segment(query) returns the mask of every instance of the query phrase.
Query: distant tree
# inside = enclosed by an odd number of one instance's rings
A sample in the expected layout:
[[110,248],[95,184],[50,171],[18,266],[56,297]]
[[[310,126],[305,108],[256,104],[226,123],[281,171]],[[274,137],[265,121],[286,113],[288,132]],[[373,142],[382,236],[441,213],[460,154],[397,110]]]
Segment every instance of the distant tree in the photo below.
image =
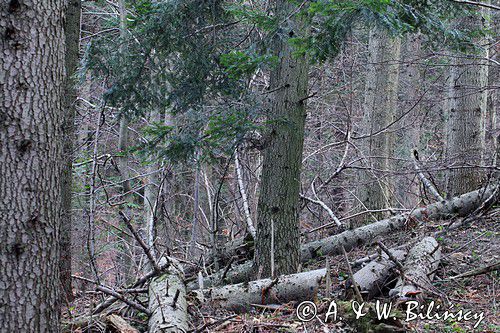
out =
[[[487,57],[487,49],[482,47],[481,42],[487,40],[483,37],[477,37],[475,42],[479,50],[471,54],[456,53],[452,55],[452,64],[450,68],[449,87],[449,93],[446,112],[447,116],[446,128],[447,140],[447,160],[455,164],[458,168],[450,169],[447,174],[447,196],[456,196],[479,188],[484,174],[471,166],[482,164],[485,138],[485,126],[487,101],[488,67],[484,62]],[[485,26],[486,15],[489,11],[485,8],[475,13],[470,13],[456,23],[475,33],[481,35],[481,31]]]
[[0,254],[0,332],[59,332],[59,297],[61,288],[59,276],[61,217],[61,183],[64,117],[62,100],[65,80],[64,1],[15,1],[3,2],[0,11],[0,29],[2,33],[0,40],[0,66],[2,70],[0,81]]
[[[371,210],[380,210],[391,206],[394,188],[392,181],[389,177],[384,177],[385,172],[392,169],[395,147],[395,134],[393,130],[386,128],[396,119],[398,94],[401,41],[400,37],[393,37],[386,31],[378,27],[373,27],[370,32],[368,51],[368,70],[365,87],[364,114],[362,130],[368,136],[362,150],[368,169],[363,175],[363,185],[359,190],[359,198],[364,208]],[[379,220],[385,214],[381,213],[372,213]]]

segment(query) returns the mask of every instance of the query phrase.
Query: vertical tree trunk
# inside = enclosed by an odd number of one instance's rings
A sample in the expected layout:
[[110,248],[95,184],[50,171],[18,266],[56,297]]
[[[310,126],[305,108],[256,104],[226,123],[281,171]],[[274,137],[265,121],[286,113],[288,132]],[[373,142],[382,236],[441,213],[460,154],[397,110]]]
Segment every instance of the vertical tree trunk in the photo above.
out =
[[[361,184],[358,197],[361,201],[362,205],[368,209],[382,209],[391,205],[392,185],[387,177],[383,177],[384,171],[391,169],[391,159],[394,155],[394,132],[394,128],[390,128],[386,131],[384,130],[395,118],[397,103],[397,93],[399,78],[399,65],[401,40],[390,36],[388,32],[378,27],[373,27],[370,32],[369,45],[369,67],[365,87],[364,119],[363,131],[369,135],[364,146],[363,153],[366,158],[366,164],[369,169],[362,176],[363,183]],[[375,213],[373,217],[377,220],[383,218],[384,213]],[[357,221],[358,224],[365,221]]]
[[[122,189],[124,196],[123,201],[126,203],[119,208],[125,212],[126,216],[132,216],[129,211],[130,211],[129,204],[131,204],[133,200],[129,178],[128,159],[126,152],[129,144],[128,139],[128,126],[129,122],[127,117],[124,113],[120,115],[119,129],[118,150],[123,155],[119,157],[117,162],[122,180]],[[121,272],[123,281],[120,281],[126,283],[130,282],[132,266],[132,259],[134,251],[130,251],[130,256],[127,252],[127,244],[122,244],[120,254],[119,260],[123,268]],[[124,0],[119,0],[120,24],[120,34],[122,39],[125,40],[126,30],[126,9]],[[132,240],[129,236],[127,232],[122,232],[121,237],[126,243],[131,244]],[[125,52],[122,48],[119,52]],[[120,226],[126,230],[125,226]]]
[[[401,116],[410,110],[412,111],[405,115],[401,122],[402,126],[402,130],[397,133],[398,138],[396,148],[395,156],[405,161],[393,161],[399,171],[409,171],[414,169],[414,163],[413,150],[419,150],[420,134],[420,130],[418,126],[420,123],[422,109],[420,100],[423,91],[422,86],[423,86],[422,77],[419,66],[419,61],[422,54],[421,47],[422,35],[418,34],[411,34],[404,39],[404,43],[401,48],[400,87],[400,96],[398,105],[397,116]],[[419,202],[419,181],[413,173],[407,172],[397,178],[398,185],[396,190],[398,195],[398,200],[406,207],[413,207]]]
[[27,0],[3,2],[0,11],[0,69],[0,211],[0,332],[59,332],[59,240],[61,221],[61,205],[62,139],[63,117],[61,100],[65,75],[64,15],[64,1],[36,2]]
[[73,299],[71,274],[72,270],[72,232],[73,228],[72,217],[72,174],[73,152],[73,143],[75,140],[74,125],[76,109],[75,105],[77,94],[74,77],[77,71],[79,55],[80,21],[81,7],[81,0],[69,0],[66,15],[65,30],[66,52],[66,57],[65,61],[66,73],[63,104],[64,112],[64,139],[63,153],[64,163],[61,178],[62,187],[61,191],[62,209],[62,220],[60,240],[61,251],[60,266],[60,276],[64,299],[69,302]]
[[296,17],[290,15],[294,7],[290,2],[283,0],[276,0],[274,4],[279,21],[284,21],[275,38],[275,53],[279,58],[279,65],[271,72],[271,85],[270,90],[274,91],[272,105],[269,115],[271,129],[268,145],[265,149],[258,209],[256,244],[254,271],[256,276],[265,277],[296,272],[299,264],[299,223],[298,216],[301,164],[304,136],[305,114],[305,108],[308,84],[308,67],[306,57],[293,55],[293,50],[288,42],[289,36],[297,36],[303,31],[303,27]]
[[[455,162],[460,165],[475,164],[480,164],[483,157],[485,134],[484,126],[486,114],[487,98],[487,92],[485,88],[488,83],[488,67],[477,57],[487,57],[487,48],[478,54],[473,54],[470,58],[462,57],[453,59],[453,64],[450,75],[449,100],[447,104],[447,121],[446,125],[447,139],[447,158],[449,163]],[[446,184],[448,197],[455,196],[479,188],[483,174],[474,168],[450,169],[447,174]],[[471,16],[463,19],[460,23],[471,29],[482,27],[481,17]],[[484,8],[481,11],[484,16],[488,11]],[[476,40],[478,46],[482,40]]]

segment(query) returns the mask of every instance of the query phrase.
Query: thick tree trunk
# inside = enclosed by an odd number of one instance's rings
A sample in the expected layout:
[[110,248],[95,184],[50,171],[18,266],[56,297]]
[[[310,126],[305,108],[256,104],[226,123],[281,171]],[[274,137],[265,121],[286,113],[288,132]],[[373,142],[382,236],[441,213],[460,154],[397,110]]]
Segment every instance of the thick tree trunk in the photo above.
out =
[[192,293],[200,304],[209,302],[214,306],[221,307],[235,311],[246,311],[254,304],[273,304],[286,303],[292,301],[314,300],[317,294],[318,288],[322,279],[326,274],[326,269],[319,269],[317,270],[281,276],[276,279],[265,279],[215,288],[193,291]]
[[75,121],[77,90],[74,76],[77,71],[79,56],[80,25],[81,7],[81,0],[69,0],[66,15],[65,30],[66,52],[65,57],[66,76],[65,80],[63,105],[64,111],[64,140],[63,153],[64,163],[61,178],[62,187],[61,191],[62,209],[62,220],[60,240],[61,253],[60,264],[60,276],[64,299],[70,302],[73,298],[71,273],[72,269],[72,232],[73,228],[72,217],[72,174],[73,152],[73,143],[76,139],[74,131],[74,121]]
[[172,262],[166,273],[153,279],[149,286],[149,310],[151,313],[148,324],[150,333],[155,333],[159,332],[168,333],[188,332],[188,326],[187,305],[186,296],[186,290],[183,279],[184,275],[178,263]]
[[[474,54],[472,58],[462,57],[453,59],[449,82],[449,100],[447,104],[447,120],[446,124],[447,138],[447,161],[465,165],[469,164],[476,165],[482,162],[485,137],[485,125],[487,98],[488,68],[479,58],[488,56],[486,47],[480,54]],[[480,187],[483,175],[480,171],[474,168],[450,169],[447,174],[447,196],[455,196],[476,189]],[[461,23],[471,29],[484,28],[480,19],[474,15],[463,19]],[[482,9],[483,16],[487,14],[488,10]],[[476,40],[479,46],[485,40]]]
[[424,291],[432,288],[431,282],[440,262],[441,256],[441,250],[439,245],[433,237],[426,237],[412,248],[410,250],[403,266],[404,278],[399,278],[395,287],[390,291],[389,296],[406,297],[408,293],[414,293],[417,291]]
[[275,0],[274,6],[280,21],[284,20],[283,25],[276,35],[275,46],[275,53],[279,58],[279,65],[271,72],[271,83],[270,90],[274,91],[271,110],[268,117],[271,124],[271,129],[267,146],[264,151],[264,156],[258,210],[255,259],[254,271],[256,276],[266,277],[297,272],[299,262],[299,248],[300,240],[298,215],[299,207],[300,180],[305,120],[305,100],[307,96],[308,74],[308,66],[305,57],[292,55],[293,50],[288,41],[289,36],[299,36],[303,28],[297,20],[296,15],[290,15],[295,6],[286,0]]
[[59,332],[59,296],[60,288],[59,271],[61,212],[62,133],[63,123],[62,97],[65,74],[64,13],[65,1],[15,1],[3,2],[0,11],[0,69],[0,227],[0,332]]
[[[345,231],[339,234],[305,244],[301,246],[301,261],[304,262],[326,255],[342,254],[342,247],[348,250],[369,242],[378,236],[383,235],[403,229],[405,227],[411,227],[420,223],[440,219],[455,217],[464,217],[478,209],[491,195],[495,193],[495,185],[485,188],[464,194],[446,201],[434,203],[425,207],[416,209],[412,212],[399,215],[351,230]],[[232,283],[240,282],[249,279],[251,263],[246,261],[246,263],[236,266],[226,273],[225,278]],[[221,282],[224,275],[223,271],[206,278],[204,282],[205,286],[209,286]],[[193,282],[188,285],[189,289],[197,288],[197,283]],[[498,200],[498,194],[495,200]]]
[[[394,274],[394,268],[397,264],[390,259],[384,252],[381,258],[372,261],[354,274],[353,279],[358,286],[360,292],[364,299],[368,300],[381,293],[386,284]],[[402,262],[406,256],[406,252],[401,250],[395,250],[390,252],[398,261]]]
[[[391,169],[391,159],[394,155],[394,134],[390,131],[382,131],[395,120],[398,95],[397,94],[399,74],[399,64],[401,39],[390,37],[388,32],[379,27],[375,27],[370,30],[369,49],[369,68],[365,85],[364,120],[363,130],[369,135],[364,146],[363,153],[369,170],[362,174],[362,185],[359,192],[360,205],[365,209],[381,209],[390,206],[393,189],[389,179],[384,177],[384,172]],[[354,224],[358,226],[365,222],[364,217],[356,220]],[[375,213],[374,218],[379,219],[383,218],[383,213]]]

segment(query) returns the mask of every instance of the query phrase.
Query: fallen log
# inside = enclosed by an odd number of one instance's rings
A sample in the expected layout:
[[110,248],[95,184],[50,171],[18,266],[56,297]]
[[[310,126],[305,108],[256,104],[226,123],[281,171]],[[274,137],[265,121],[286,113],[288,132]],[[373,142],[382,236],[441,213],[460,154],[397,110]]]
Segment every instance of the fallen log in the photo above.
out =
[[253,305],[279,304],[294,301],[314,300],[317,295],[318,288],[321,281],[326,275],[326,268],[284,276],[274,279],[265,279],[242,283],[200,290],[195,290],[190,293],[194,300],[201,304],[209,304],[215,307],[222,307],[231,311],[242,312],[246,311]]
[[121,317],[115,314],[110,314],[112,315],[107,316],[105,320],[107,324],[108,328],[110,328],[111,332],[120,333],[139,333],[139,331],[128,323]]
[[[339,234],[335,235],[319,240],[310,242],[301,246],[301,261],[304,262],[326,255],[334,255],[342,253],[342,246],[347,251],[358,246],[368,243],[376,237],[400,230],[406,227],[410,228],[429,221],[454,217],[463,217],[472,213],[482,205],[485,200],[490,199],[492,195],[496,196],[493,201],[498,200],[498,195],[497,186],[493,185],[458,196],[445,201],[437,202],[424,207],[418,208],[409,213],[405,213],[351,230],[347,230]],[[248,262],[235,266],[227,275],[232,283],[241,282],[247,280],[251,273],[252,264]],[[207,287],[220,283],[223,273],[219,273],[204,278],[204,286]],[[188,289],[194,289],[198,288],[196,282],[188,283]]]
[[[364,300],[368,300],[380,294],[387,281],[391,279],[395,274],[394,270],[396,263],[387,256],[384,252],[381,257],[372,261],[354,274],[353,279],[357,285]],[[393,250],[391,253],[393,257],[402,262],[406,256],[407,252],[400,250]],[[348,294],[350,294],[350,289],[348,289]]]
[[149,308],[150,314],[148,325],[150,333],[154,333],[158,332],[167,333],[188,332],[188,317],[187,312],[186,289],[183,281],[184,275],[181,266],[176,261],[172,260],[170,265],[166,272],[162,275],[152,279],[149,286]]
[[426,237],[409,250],[409,252],[403,266],[404,276],[399,278],[394,288],[389,293],[390,297],[405,298],[414,295],[420,294],[424,290],[431,290],[433,276],[439,265],[441,257],[441,249],[435,238],[431,237]]

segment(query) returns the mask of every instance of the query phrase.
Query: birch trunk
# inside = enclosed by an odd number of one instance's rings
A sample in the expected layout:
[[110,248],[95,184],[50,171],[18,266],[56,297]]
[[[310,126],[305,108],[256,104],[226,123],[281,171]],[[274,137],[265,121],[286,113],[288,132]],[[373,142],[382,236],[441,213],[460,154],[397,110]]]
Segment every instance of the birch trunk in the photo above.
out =
[[61,194],[63,106],[62,101],[65,73],[64,13],[65,1],[3,1],[0,11],[0,28],[2,35],[0,42],[0,224],[0,332],[59,332],[60,279],[59,274],[61,211]]

